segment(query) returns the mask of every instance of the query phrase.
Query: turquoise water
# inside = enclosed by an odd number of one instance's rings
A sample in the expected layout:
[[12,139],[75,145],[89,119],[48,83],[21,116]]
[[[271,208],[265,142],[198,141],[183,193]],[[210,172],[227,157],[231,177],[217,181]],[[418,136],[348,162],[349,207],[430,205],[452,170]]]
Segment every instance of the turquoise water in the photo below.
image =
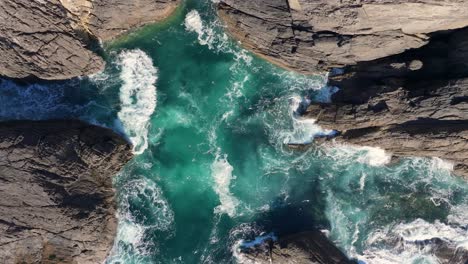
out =
[[325,87],[326,76],[303,76],[282,70],[252,55],[226,36],[216,17],[211,3],[202,1],[187,1],[174,16],[164,23],[144,28],[105,46],[108,65],[104,73],[72,81],[21,86],[5,80],[0,85],[0,117],[4,119],[76,117],[121,131],[134,143],[136,156],[115,179],[119,204],[119,232],[108,263],[234,263],[243,261],[236,249],[242,240],[249,241],[264,233],[286,234],[314,227],[322,229],[347,255],[369,263],[437,263],[430,242],[421,248],[415,242],[439,238],[454,246],[468,248],[468,183],[450,174],[450,165],[438,159],[411,158],[390,166],[388,155],[379,149],[332,144],[321,146],[312,145],[304,150],[290,150],[284,143],[309,143],[313,134],[323,131],[310,121],[300,119],[294,112],[305,97],[318,101],[326,101],[332,88]]

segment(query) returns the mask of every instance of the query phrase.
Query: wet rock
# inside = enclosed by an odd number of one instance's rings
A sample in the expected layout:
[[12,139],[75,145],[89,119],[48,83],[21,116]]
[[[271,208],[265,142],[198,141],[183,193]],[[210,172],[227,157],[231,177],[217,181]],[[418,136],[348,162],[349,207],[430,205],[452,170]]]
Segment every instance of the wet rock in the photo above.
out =
[[44,1],[34,0],[0,0],[0,51],[2,55],[0,59],[0,75],[12,78],[20,78],[33,77],[50,80],[59,80],[96,73],[103,69],[105,64],[102,58],[97,54],[100,50],[99,41],[111,39],[131,28],[163,19],[172,13],[180,0],[168,0],[156,1],[148,0],[130,1],[116,0],[112,1],[96,0],[48,0]]
[[122,137],[107,129],[86,124],[80,121],[13,121],[0,123],[0,219],[0,263],[102,263],[111,249],[116,232],[117,220],[115,214],[114,191],[112,187],[112,178],[132,156],[131,147]]

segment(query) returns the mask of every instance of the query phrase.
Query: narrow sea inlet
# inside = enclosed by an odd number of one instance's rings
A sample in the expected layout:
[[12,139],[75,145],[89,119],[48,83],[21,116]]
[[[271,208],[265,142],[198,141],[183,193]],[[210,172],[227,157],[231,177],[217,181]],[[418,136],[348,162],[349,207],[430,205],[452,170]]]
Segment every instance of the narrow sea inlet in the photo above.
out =
[[[239,246],[269,234],[283,235],[319,227],[346,255],[365,263],[438,263],[434,241],[439,239],[455,247],[468,248],[468,182],[451,174],[451,166],[439,159],[409,158],[390,164],[390,155],[381,149],[333,144],[315,145],[312,137],[332,132],[323,130],[312,120],[302,119],[296,112],[310,101],[326,102],[336,88],[326,86],[327,75],[306,76],[280,69],[245,50],[225,33],[210,1],[186,1],[173,17],[163,23],[142,28],[105,46],[107,63],[105,71],[90,77],[59,83],[21,87],[5,80],[0,91],[1,119],[37,119],[75,117],[120,131],[134,144],[134,153],[138,154],[114,180],[117,191],[119,225],[117,238],[107,263],[137,264],[154,263],[250,263],[239,254]],[[288,148],[288,143],[298,144],[313,143],[300,150]]]

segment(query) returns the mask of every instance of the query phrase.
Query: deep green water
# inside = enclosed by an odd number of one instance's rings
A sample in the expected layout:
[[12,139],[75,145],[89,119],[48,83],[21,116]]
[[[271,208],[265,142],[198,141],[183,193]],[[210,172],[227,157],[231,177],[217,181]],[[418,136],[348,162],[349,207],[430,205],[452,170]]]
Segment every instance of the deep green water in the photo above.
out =
[[321,147],[313,146],[303,151],[294,151],[284,146],[286,142],[309,142],[319,129],[309,121],[300,120],[294,113],[298,103],[305,95],[314,100],[325,100],[330,89],[324,86],[327,76],[304,76],[284,71],[252,55],[226,36],[216,19],[211,3],[202,1],[187,1],[177,14],[164,23],[146,27],[105,46],[108,66],[104,72],[91,77],[60,83],[48,83],[25,86],[3,81],[0,86],[0,117],[4,119],[76,117],[121,131],[134,142],[137,155],[115,179],[119,203],[119,231],[109,263],[233,263],[243,261],[236,257],[236,247],[242,239],[251,240],[265,232],[279,235],[318,227],[328,233],[331,239],[348,255],[370,263],[437,263],[429,243],[423,247],[414,246],[414,242],[438,237],[453,245],[468,248],[468,184],[450,174],[449,165],[437,159],[412,158],[388,166],[388,157],[382,150],[331,144]]

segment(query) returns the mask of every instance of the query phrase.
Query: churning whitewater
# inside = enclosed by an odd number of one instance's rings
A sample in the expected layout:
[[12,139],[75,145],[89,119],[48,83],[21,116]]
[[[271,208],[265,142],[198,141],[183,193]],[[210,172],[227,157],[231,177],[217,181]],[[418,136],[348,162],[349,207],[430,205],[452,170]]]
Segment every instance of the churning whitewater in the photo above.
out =
[[126,133],[133,144],[135,154],[141,154],[148,146],[148,125],[150,118],[154,111],[156,106],[156,90],[155,83],[157,79],[157,70],[153,65],[152,59],[142,51],[138,50],[124,51],[119,55],[119,64],[121,67],[120,79],[124,82],[120,89],[120,93],[121,109],[118,114],[119,119],[122,123]]
[[[312,119],[304,119],[301,115],[311,102],[328,102],[338,87],[326,87],[327,75],[306,76],[282,70],[250,54],[227,36],[217,18],[211,1],[188,1],[170,21],[142,29],[105,47],[108,54],[106,69],[102,73],[86,78],[50,84],[23,86],[2,79],[0,88],[0,120],[18,119],[78,118],[117,130],[132,141],[136,156],[114,180],[117,193],[119,223],[117,236],[107,263],[133,264],[172,263],[249,263],[239,252],[239,247],[284,234],[319,228],[347,255],[368,264],[397,263],[440,263],[443,256],[440,244],[453,251],[467,249],[468,183],[451,174],[451,165],[439,159],[409,158],[391,163],[391,154],[381,149],[338,144],[330,141],[324,145],[314,145],[314,137],[333,136],[336,131],[322,129]],[[302,149],[291,149],[290,144],[306,144]]]

